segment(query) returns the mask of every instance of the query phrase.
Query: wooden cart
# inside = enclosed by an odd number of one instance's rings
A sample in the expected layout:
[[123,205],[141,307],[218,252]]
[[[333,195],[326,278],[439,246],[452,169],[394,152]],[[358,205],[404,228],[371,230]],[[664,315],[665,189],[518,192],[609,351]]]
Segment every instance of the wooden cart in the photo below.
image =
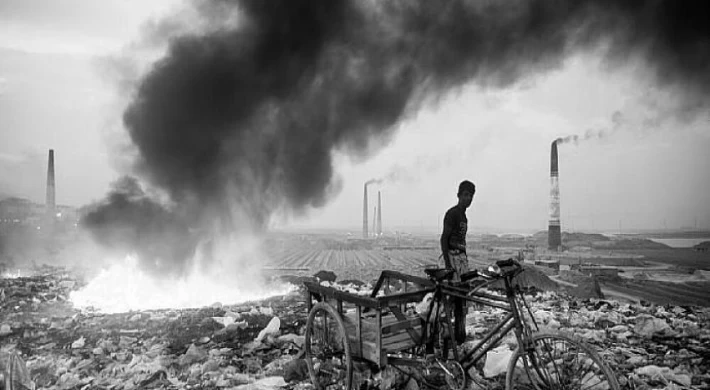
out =
[[305,345],[306,359],[312,381],[320,389],[336,383],[348,390],[352,387],[353,377],[353,360],[366,361],[381,368],[395,363],[403,351],[424,355],[420,348],[426,336],[425,318],[412,311],[413,306],[421,302],[427,294],[433,292],[435,284],[431,280],[394,271],[383,271],[369,296],[358,295],[310,282],[305,282],[309,314],[306,328]]

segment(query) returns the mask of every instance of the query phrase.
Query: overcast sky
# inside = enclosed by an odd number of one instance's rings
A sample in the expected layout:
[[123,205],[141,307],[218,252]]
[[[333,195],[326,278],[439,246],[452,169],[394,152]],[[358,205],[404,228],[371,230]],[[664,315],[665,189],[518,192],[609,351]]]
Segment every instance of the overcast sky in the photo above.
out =
[[[559,145],[562,230],[593,230],[611,231],[649,228],[710,227],[710,123],[706,114],[679,121],[670,116],[677,99],[674,92],[653,86],[642,62],[633,62],[611,69],[592,51],[568,58],[563,67],[505,90],[485,90],[468,85],[402,123],[395,137],[372,158],[362,161],[337,153],[335,171],[343,189],[322,208],[313,210],[304,218],[289,222],[289,226],[361,228],[363,183],[369,179],[390,178],[370,188],[370,208],[375,206],[377,189],[382,192],[384,230],[388,231],[410,225],[437,229],[445,211],[456,202],[456,187],[462,179],[474,181],[478,190],[468,214],[471,231],[493,230],[524,231],[546,229],[549,216],[549,168],[550,144],[556,137],[595,135],[576,143]],[[106,73],[107,58],[121,54],[137,41],[146,24],[172,11],[176,2],[151,0],[138,3],[118,0],[89,1],[69,0],[0,0],[0,195],[14,195],[44,201],[47,149],[55,149],[58,203],[79,206],[102,198],[113,181],[125,171],[120,150],[122,103],[116,83]]]

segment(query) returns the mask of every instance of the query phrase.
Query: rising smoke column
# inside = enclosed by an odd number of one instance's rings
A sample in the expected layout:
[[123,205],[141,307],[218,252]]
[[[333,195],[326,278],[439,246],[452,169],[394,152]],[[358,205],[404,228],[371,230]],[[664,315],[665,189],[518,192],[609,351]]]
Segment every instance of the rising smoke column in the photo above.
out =
[[[231,1],[221,0],[194,3],[208,30],[171,37],[167,53],[138,84],[133,101],[124,113],[124,124],[137,152],[135,174],[168,195],[172,220],[199,238],[215,231],[264,230],[275,212],[303,212],[323,205],[338,191],[331,155],[335,149],[366,158],[390,141],[398,123],[426,103],[470,82],[487,87],[503,88],[562,65],[568,55],[583,49],[600,51],[612,66],[636,55],[644,58],[658,84],[682,90],[688,109],[707,107],[706,93],[710,90],[708,4],[702,1],[579,0],[559,1],[546,0],[481,2],[470,0],[429,1],[263,0]],[[97,237],[130,223],[121,217],[116,224],[109,218],[90,225]],[[113,215],[103,209],[115,207],[110,198],[95,207],[95,212]],[[168,253],[178,265],[190,256],[191,249],[180,254]]]

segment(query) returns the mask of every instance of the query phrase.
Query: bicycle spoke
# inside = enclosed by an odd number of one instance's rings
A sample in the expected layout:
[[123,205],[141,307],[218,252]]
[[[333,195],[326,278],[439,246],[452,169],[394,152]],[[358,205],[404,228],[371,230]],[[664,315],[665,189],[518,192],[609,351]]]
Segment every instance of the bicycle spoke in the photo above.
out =
[[[533,344],[530,349],[518,355],[517,359],[524,359],[527,378],[536,389],[563,389],[572,388],[576,389],[615,390],[619,388],[615,377],[596,352],[565,335],[538,335],[534,337]],[[514,380],[516,376],[516,367],[510,364],[507,380],[510,388],[522,388]]]

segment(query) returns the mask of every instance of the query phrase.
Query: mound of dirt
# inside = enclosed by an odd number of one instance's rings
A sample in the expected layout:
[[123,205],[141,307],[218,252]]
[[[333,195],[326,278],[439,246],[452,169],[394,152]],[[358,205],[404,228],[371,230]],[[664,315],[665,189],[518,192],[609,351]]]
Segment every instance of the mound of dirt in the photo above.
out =
[[599,298],[603,299],[604,295],[601,290],[600,286],[596,278],[589,278],[582,280],[578,281],[577,286],[568,290],[569,294],[579,298],[585,299],[594,298]]
[[[515,278],[515,284],[520,286],[524,289],[535,289],[543,291],[558,291],[558,284],[552,280],[541,270],[537,267],[526,264],[524,266],[524,271]],[[495,283],[490,287],[503,289],[504,287],[502,280]]]

